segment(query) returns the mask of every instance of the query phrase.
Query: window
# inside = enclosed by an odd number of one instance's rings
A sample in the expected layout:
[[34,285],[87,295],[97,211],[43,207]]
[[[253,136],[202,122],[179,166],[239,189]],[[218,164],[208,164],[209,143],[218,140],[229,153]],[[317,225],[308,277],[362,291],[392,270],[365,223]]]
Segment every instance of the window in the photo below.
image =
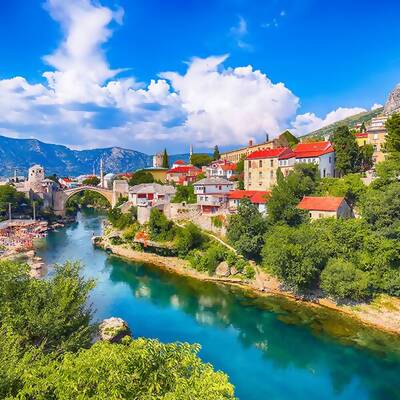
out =
[[326,171],[327,170],[323,169],[323,177],[326,177]]
[[273,160],[270,160],[270,166],[273,167]]
[[222,186],[220,184],[218,187],[219,190],[222,190]]
[[274,173],[271,169],[270,174],[270,175],[271,180],[274,176]]
[[259,166],[261,169],[262,165],[262,160],[259,160]]
[[329,159],[329,163],[330,165],[332,161],[332,157],[330,155]]
[[262,178],[262,174],[263,175],[261,170],[259,173],[259,177]]

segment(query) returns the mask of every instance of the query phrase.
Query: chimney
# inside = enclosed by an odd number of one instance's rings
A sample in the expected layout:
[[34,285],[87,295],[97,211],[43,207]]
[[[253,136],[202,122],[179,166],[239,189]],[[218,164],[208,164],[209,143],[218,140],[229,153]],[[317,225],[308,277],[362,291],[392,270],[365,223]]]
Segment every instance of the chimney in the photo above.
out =
[[248,143],[248,147],[254,146],[253,145],[253,140],[251,139],[249,139]]
[[266,137],[265,138],[266,142],[269,142],[269,135],[270,134],[266,133]]

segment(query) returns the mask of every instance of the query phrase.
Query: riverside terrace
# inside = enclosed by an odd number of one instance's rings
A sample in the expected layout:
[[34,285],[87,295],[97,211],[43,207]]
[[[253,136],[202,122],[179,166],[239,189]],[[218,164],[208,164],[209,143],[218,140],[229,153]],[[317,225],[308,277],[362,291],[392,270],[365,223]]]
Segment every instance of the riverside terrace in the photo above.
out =
[[46,233],[48,225],[46,221],[39,221],[28,219],[23,219],[19,220],[9,220],[0,222],[0,255],[5,256],[33,249],[33,239],[37,238],[44,237]]

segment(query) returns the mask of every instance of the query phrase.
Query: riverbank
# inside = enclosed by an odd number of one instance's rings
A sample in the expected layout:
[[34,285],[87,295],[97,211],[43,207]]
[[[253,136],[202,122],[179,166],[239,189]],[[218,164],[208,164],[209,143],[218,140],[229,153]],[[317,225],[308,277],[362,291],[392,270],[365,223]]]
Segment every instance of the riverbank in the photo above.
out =
[[188,261],[175,257],[168,257],[162,256],[152,253],[137,251],[125,245],[111,244],[105,237],[100,237],[95,245],[115,255],[129,260],[142,262],[152,264],[165,270],[173,273],[194,278],[199,280],[236,286],[255,295],[260,297],[273,296],[281,296],[301,304],[308,307],[317,307],[330,309],[354,319],[363,324],[395,335],[400,335],[400,299],[388,296],[379,296],[369,304],[363,303],[352,305],[339,305],[330,299],[326,298],[301,298],[293,293],[282,289],[280,282],[275,278],[262,271],[256,266],[256,276],[254,280],[244,280],[231,277],[226,277],[222,278],[208,275],[195,270],[190,265]]

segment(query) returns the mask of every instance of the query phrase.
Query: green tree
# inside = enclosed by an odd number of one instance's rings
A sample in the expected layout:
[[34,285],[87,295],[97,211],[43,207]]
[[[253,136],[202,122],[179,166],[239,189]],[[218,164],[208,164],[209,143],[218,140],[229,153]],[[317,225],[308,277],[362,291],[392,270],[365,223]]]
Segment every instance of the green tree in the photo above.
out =
[[179,184],[176,188],[176,192],[174,198],[172,199],[172,203],[180,203],[184,202],[190,204],[196,203],[197,202],[197,198],[194,192],[194,189],[193,185],[189,185],[185,186]]
[[169,159],[166,148],[165,148],[163,153],[162,164],[162,168],[169,168]]
[[220,154],[219,149],[217,145],[215,145],[213,155],[213,160],[219,160],[220,158]]
[[175,241],[175,246],[178,252],[179,256],[184,257],[192,250],[201,247],[205,241],[205,237],[198,226],[190,222],[182,228],[177,231]]
[[129,183],[129,186],[133,186],[138,185],[144,183],[153,183],[154,179],[153,175],[149,172],[142,170],[138,170],[140,171],[136,171],[130,179],[128,183]]
[[213,160],[213,159],[210,155],[206,154],[192,154],[192,155],[190,159],[190,163],[195,166],[199,168],[203,167],[201,166],[206,166],[210,164]]
[[365,144],[364,146],[360,147],[359,152],[360,150],[361,166],[361,171],[365,172],[366,171],[370,170],[373,166],[373,151],[374,153],[373,145],[369,144]]
[[341,259],[332,258],[328,263],[326,267],[321,274],[321,287],[328,295],[340,300],[348,299],[357,300],[364,300],[370,296],[369,285],[370,287],[370,282],[368,273],[359,269],[352,262]]
[[30,207],[30,200],[25,197],[23,193],[17,191],[13,186],[9,185],[0,185],[0,219],[4,219],[8,218],[9,203],[11,206],[13,213],[17,212],[17,213],[25,211],[24,205]]
[[360,171],[360,155],[359,148],[354,135],[352,134],[347,126],[339,126],[335,131],[332,138],[333,148],[334,146],[336,157],[336,169],[341,176],[349,173],[356,172]]
[[273,224],[280,223],[285,223],[292,226],[300,224],[304,219],[305,213],[297,208],[297,206],[303,196],[309,195],[313,193],[319,181],[318,167],[313,164],[296,164],[293,171],[291,171],[287,177],[283,176],[282,172],[278,169],[277,178],[277,183],[272,189],[270,198],[267,205],[268,209],[268,216],[269,222]]
[[269,230],[265,238],[265,244],[262,252],[263,260],[262,264],[265,269],[273,273],[295,291],[304,291],[316,287],[318,282],[320,273],[325,265],[327,258],[326,249],[321,245],[319,236],[311,224],[303,224],[296,227],[291,227],[283,225],[278,225]]
[[149,224],[150,235],[153,240],[166,241],[173,240],[175,234],[174,225],[172,221],[168,220],[164,213],[157,208],[153,208],[150,213]]
[[259,259],[263,243],[263,235],[265,234],[267,225],[265,220],[259,212],[256,206],[251,203],[249,199],[245,198],[239,203],[237,214],[229,217],[228,223],[227,236],[230,242],[238,251],[241,254],[247,258],[254,259]]
[[111,208],[108,213],[108,219],[113,226],[118,229],[125,229],[136,222],[136,208],[131,208],[131,210],[130,211],[126,213],[122,213],[120,208],[117,207]]
[[389,160],[395,160],[400,163],[400,113],[396,113],[387,119],[386,124],[387,133],[385,137],[384,152],[386,153]]
[[362,133],[366,132],[366,129],[365,122],[363,121],[360,128],[360,132]]
[[288,130],[287,130],[281,134],[278,139],[278,140],[283,147],[289,146],[289,147],[293,148],[299,143],[299,139],[295,136]]
[[98,186],[100,182],[100,179],[96,176],[92,176],[83,180],[82,183],[83,185],[94,186]]

